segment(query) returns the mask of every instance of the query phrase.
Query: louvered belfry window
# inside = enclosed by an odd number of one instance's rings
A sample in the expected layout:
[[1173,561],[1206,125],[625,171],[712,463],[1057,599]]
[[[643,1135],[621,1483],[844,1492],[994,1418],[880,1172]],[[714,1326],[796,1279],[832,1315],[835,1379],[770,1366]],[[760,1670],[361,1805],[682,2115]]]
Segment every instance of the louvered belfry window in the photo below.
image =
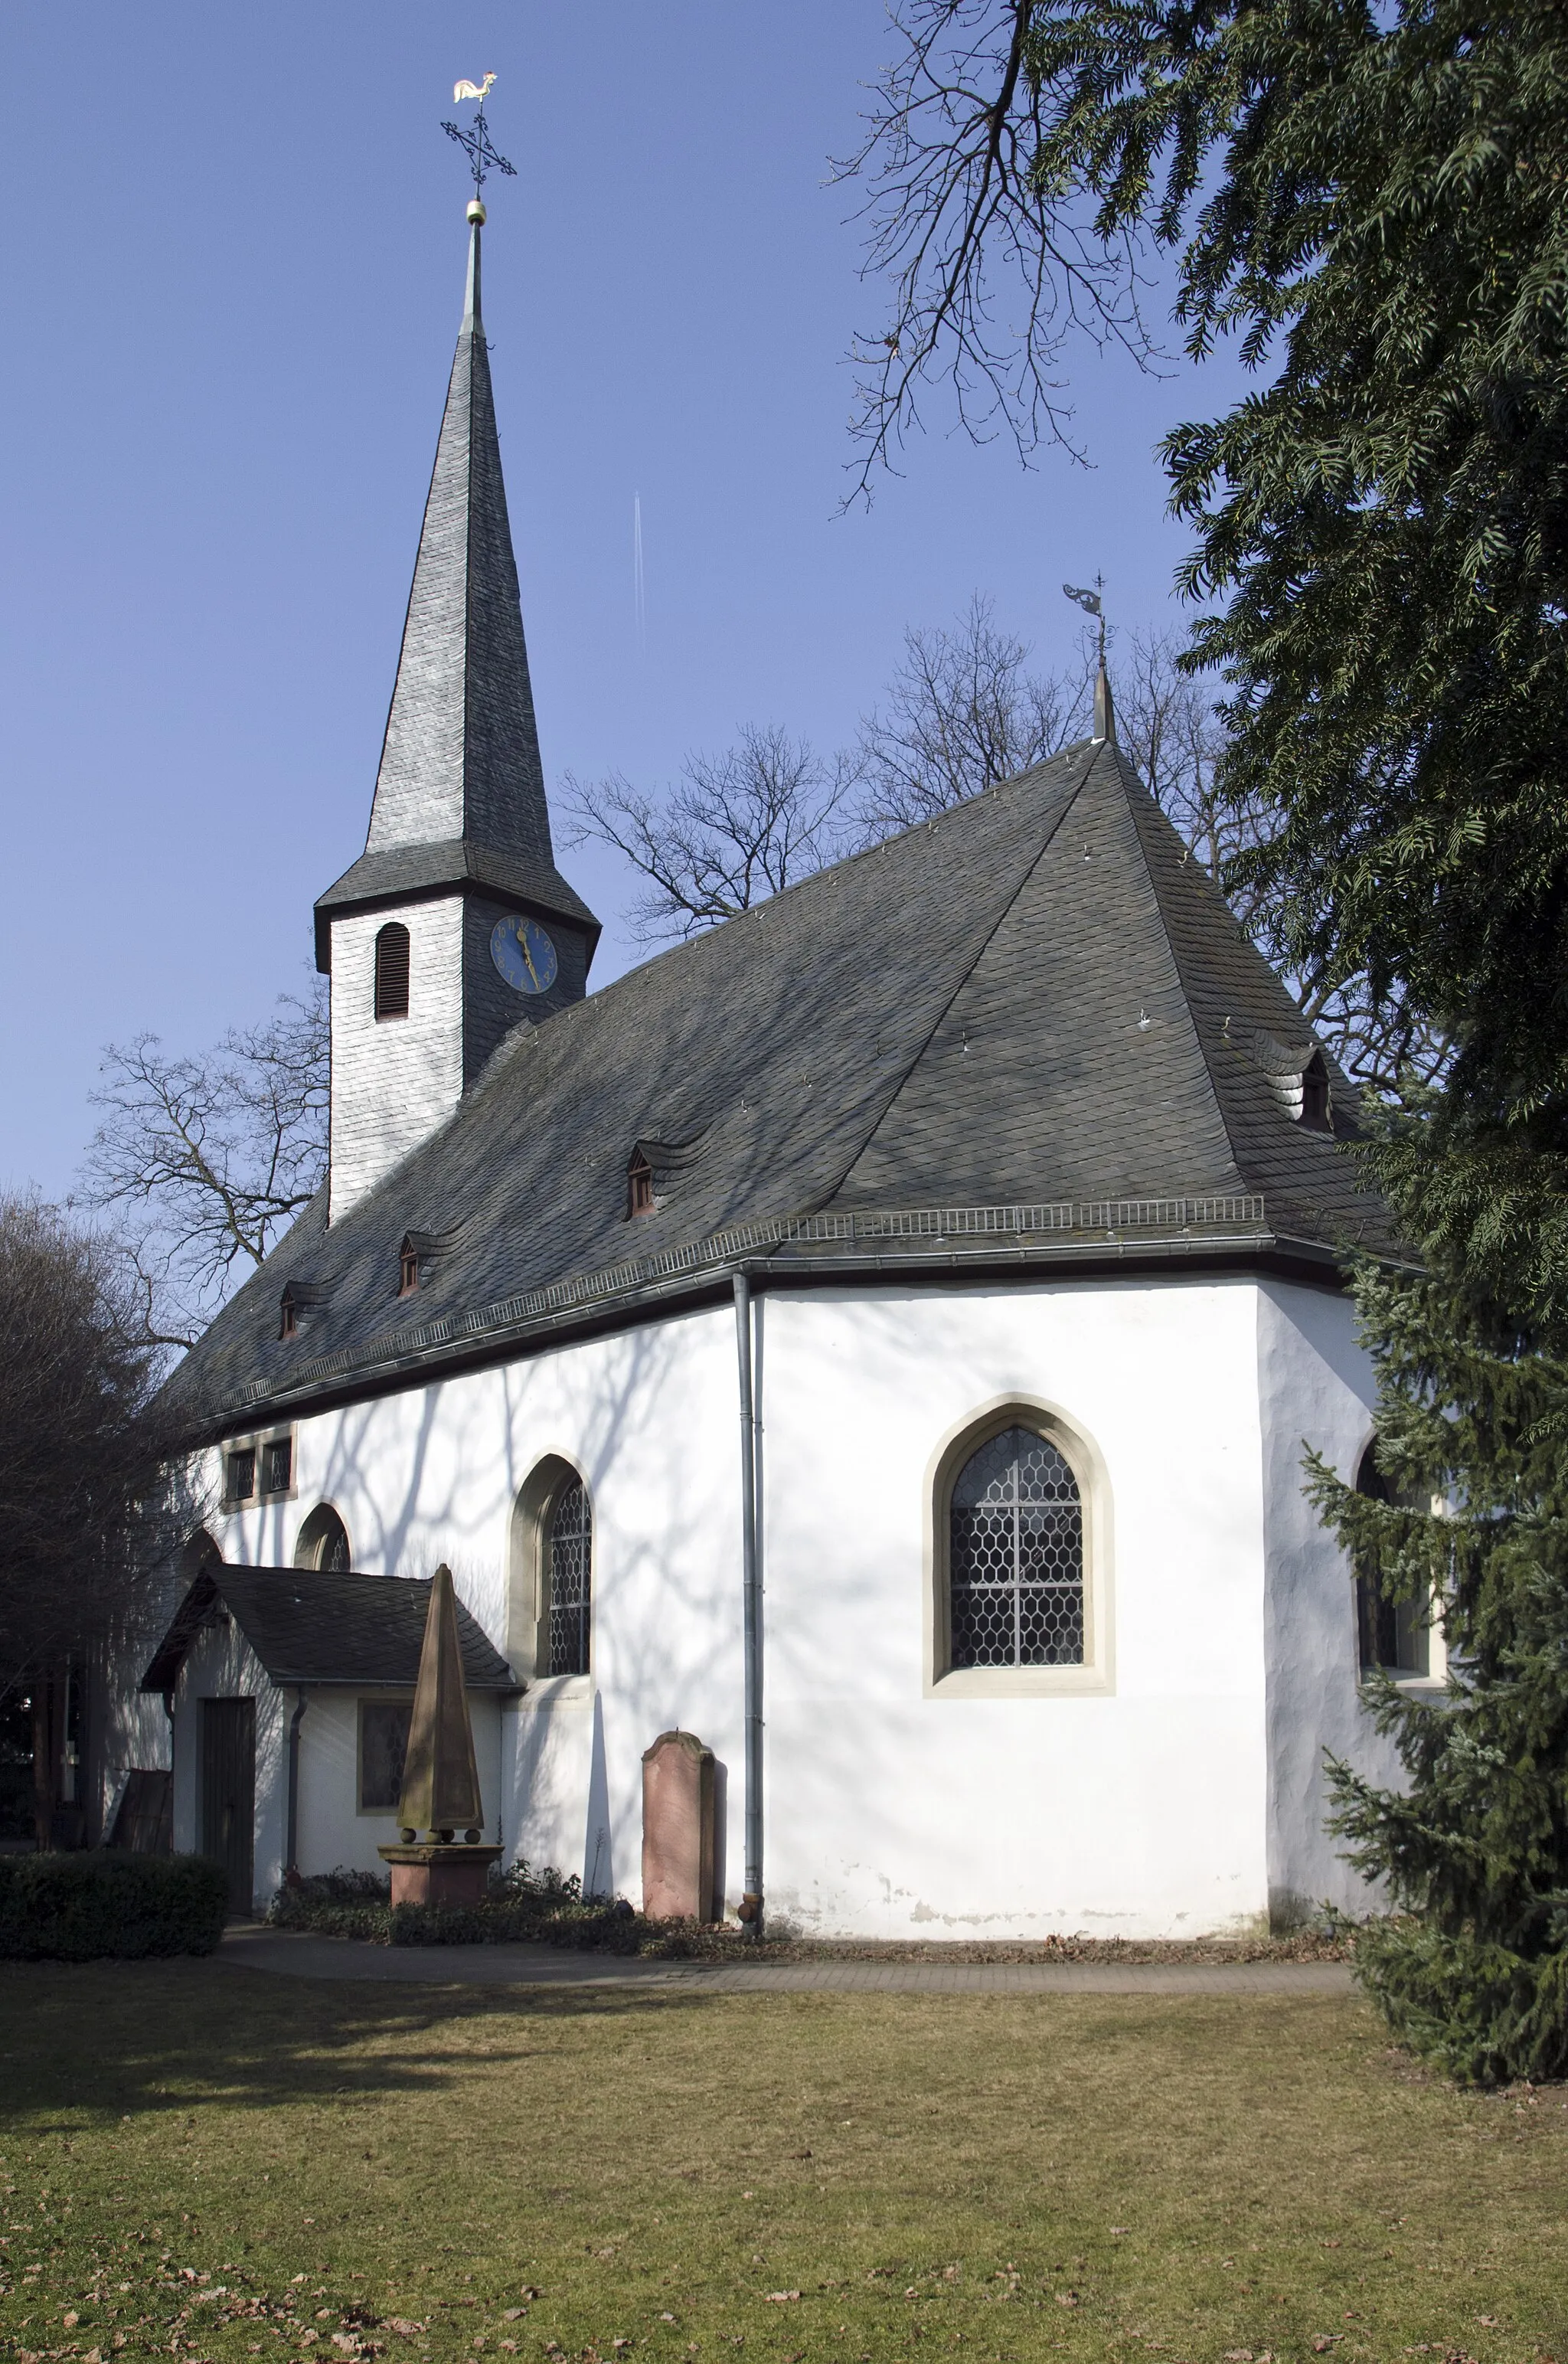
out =
[[567,1485],[557,1499],[548,1529],[548,1562],[549,1671],[552,1675],[585,1674],[589,1667],[592,1541],[591,1506],[586,1487],[578,1479]]
[[987,1441],[964,1465],[952,1489],[950,1511],[951,1664],[954,1668],[1073,1666],[1084,1663],[1085,1628],[1083,1513],[1078,1485],[1062,1455],[1044,1436],[1016,1425]]
[[375,941],[374,993],[374,1014],[377,1020],[407,1017],[409,1009],[410,968],[410,938],[406,926],[393,920],[379,930]]

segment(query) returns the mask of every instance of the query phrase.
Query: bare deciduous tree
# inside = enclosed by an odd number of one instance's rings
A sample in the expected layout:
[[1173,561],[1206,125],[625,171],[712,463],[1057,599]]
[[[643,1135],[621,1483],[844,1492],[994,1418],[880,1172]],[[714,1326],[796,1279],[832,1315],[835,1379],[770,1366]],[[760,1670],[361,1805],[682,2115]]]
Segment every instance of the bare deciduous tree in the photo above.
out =
[[274,1016],[254,1028],[232,1031],[206,1054],[171,1056],[151,1034],[105,1051],[95,1104],[106,1112],[84,1164],[82,1203],[116,1215],[140,1299],[143,1339],[151,1344],[182,1347],[193,1342],[239,1281],[257,1266],[321,1185],[327,1163],[329,1064],[327,998],[323,983],[305,998],[284,997]]
[[808,745],[776,728],[748,726],[733,747],[716,756],[694,754],[684,762],[682,781],[660,800],[635,787],[618,773],[593,784],[564,775],[565,842],[573,846],[593,839],[618,850],[646,882],[628,915],[633,931],[642,942],[691,935],[735,915],[835,858],[845,846],[843,807],[851,775],[843,762],[824,763]]
[[[0,1198],[0,1704],[30,1691],[36,1717],[59,1692],[61,1670],[106,1645],[140,1614],[150,1587],[165,1576],[171,1553],[200,1514],[164,1466],[174,1438],[155,1392],[160,1358],[139,1334],[139,1309],[126,1291],[124,1268],[112,1244],[32,1198]],[[46,1745],[39,1764],[39,1837],[48,1844],[53,1752]]]
[[1028,644],[995,627],[993,601],[977,594],[952,628],[910,628],[905,634],[904,657],[879,708],[863,720],[853,766],[860,784],[854,811],[865,842],[875,842],[984,791],[1055,753],[1083,730],[1084,681],[1028,672]]
[[1003,427],[1025,454],[1043,439],[1072,445],[1071,412],[1054,363],[1075,328],[1101,344],[1114,340],[1145,362],[1152,352],[1139,315],[1132,245],[1096,235],[1087,202],[1065,199],[1033,170],[1041,130],[1040,96],[1027,70],[1027,38],[1040,0],[893,0],[888,12],[896,50],[880,77],[859,149],[835,165],[836,177],[865,184],[868,257],[862,275],[892,281],[893,308],[885,329],[858,340],[856,434],[862,447],[852,496],[868,496],[873,475],[917,422],[918,388],[942,370],[951,377],[963,425],[981,440]]

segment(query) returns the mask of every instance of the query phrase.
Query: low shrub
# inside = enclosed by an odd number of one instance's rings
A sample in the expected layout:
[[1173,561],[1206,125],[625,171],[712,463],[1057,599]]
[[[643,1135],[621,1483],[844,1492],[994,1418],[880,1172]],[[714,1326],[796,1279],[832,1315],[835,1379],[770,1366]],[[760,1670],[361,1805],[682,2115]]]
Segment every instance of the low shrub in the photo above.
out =
[[505,1872],[492,1872],[484,1899],[470,1904],[391,1905],[389,1879],[345,1869],[295,1879],[279,1890],[268,1912],[272,1926],[399,1946],[530,1942],[623,1954],[668,1949],[673,1941],[665,1927],[637,1913],[627,1901],[584,1900],[580,1879],[519,1862]]
[[212,1953],[219,1943],[228,1911],[228,1877],[222,1866],[201,1857],[143,1856],[109,1850],[0,1857],[0,1957],[80,1960]]
[[273,1896],[267,1917],[272,1926],[386,1944],[390,1910],[390,1878],[339,1868],[326,1874],[290,1877]]

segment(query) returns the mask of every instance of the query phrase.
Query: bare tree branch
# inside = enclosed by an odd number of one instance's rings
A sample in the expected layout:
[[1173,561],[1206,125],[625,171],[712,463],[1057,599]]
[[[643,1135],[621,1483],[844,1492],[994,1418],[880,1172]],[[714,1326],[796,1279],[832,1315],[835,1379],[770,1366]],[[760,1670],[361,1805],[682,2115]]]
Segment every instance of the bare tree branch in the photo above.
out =
[[[853,431],[862,449],[850,498],[869,497],[872,477],[917,422],[917,392],[939,374],[951,379],[963,428],[979,440],[1004,428],[1024,457],[1044,439],[1075,449],[1056,359],[1074,329],[1101,345],[1114,340],[1146,366],[1155,357],[1139,315],[1136,257],[1129,239],[1099,236],[1085,201],[1070,207],[1035,169],[1042,128],[1040,94],[1027,69],[1029,28],[1040,0],[891,0],[889,17],[899,49],[880,77],[860,148],[833,166],[835,179],[866,183],[867,259],[862,275],[892,280],[891,320],[882,334],[857,339],[852,356],[859,373]],[[999,309],[998,278],[1008,290]]]
[[793,741],[781,729],[743,728],[736,745],[717,756],[692,755],[683,767],[683,782],[657,801],[617,774],[598,783],[584,783],[569,773],[563,780],[566,843],[574,846],[595,839],[619,851],[647,883],[628,915],[633,932],[643,942],[694,935],[819,868],[845,848],[841,810],[851,777],[844,763],[824,764],[805,741]]
[[952,628],[910,628],[904,636],[904,658],[885,694],[884,705],[862,720],[854,769],[861,783],[854,812],[863,841],[871,843],[929,818],[1040,762],[1084,732],[1084,713],[1089,677],[1039,675],[1028,672],[1028,644],[995,627],[993,600],[977,594]]
[[260,1263],[320,1186],[326,1172],[329,1069],[327,998],[320,986],[306,998],[282,997],[277,1014],[255,1028],[233,1031],[210,1053],[183,1058],[167,1054],[154,1035],[106,1050],[95,1104],[106,1112],[84,1165],[81,1203],[119,1215],[130,1289],[141,1306],[143,1341],[168,1347],[192,1344],[232,1289]]

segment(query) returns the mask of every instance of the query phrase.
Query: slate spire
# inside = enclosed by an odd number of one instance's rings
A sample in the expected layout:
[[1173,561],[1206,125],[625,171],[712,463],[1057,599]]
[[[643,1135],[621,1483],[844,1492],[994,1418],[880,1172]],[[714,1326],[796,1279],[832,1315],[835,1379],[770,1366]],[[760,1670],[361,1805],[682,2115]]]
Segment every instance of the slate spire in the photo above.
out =
[[466,296],[427,504],[367,841],[368,853],[460,839],[543,866],[554,864],[483,322],[481,280],[484,208],[472,205]]

